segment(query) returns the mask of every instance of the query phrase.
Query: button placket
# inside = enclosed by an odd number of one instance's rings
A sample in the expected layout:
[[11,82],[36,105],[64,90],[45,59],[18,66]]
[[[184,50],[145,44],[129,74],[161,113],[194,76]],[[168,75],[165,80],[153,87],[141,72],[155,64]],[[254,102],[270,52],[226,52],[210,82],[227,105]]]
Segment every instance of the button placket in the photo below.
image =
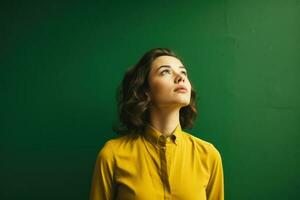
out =
[[165,192],[165,194],[167,197],[169,193],[170,195],[170,185],[168,176],[167,163],[166,150],[166,146],[167,138],[164,136],[160,136],[158,141],[159,145],[159,149],[161,162],[161,177],[163,184]]

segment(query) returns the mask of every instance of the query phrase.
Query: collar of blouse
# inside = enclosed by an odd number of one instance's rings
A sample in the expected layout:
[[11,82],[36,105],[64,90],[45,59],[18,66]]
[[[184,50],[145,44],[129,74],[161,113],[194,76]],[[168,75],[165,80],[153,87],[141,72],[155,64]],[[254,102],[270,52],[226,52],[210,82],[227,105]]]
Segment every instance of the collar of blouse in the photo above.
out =
[[149,124],[146,125],[145,132],[145,138],[150,141],[153,145],[160,147],[164,147],[164,146],[173,144],[178,145],[180,140],[180,137],[182,133],[182,129],[180,123],[178,123],[175,129],[171,135],[167,136],[164,135],[158,130]]

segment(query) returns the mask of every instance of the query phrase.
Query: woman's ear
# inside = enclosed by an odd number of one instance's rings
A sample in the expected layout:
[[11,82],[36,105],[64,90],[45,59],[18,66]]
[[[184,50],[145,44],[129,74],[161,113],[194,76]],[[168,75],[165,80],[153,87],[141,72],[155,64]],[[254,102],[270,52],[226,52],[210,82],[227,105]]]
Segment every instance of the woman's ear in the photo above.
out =
[[145,97],[146,96],[148,101],[150,102],[151,100],[151,96],[150,91],[146,91],[145,93]]

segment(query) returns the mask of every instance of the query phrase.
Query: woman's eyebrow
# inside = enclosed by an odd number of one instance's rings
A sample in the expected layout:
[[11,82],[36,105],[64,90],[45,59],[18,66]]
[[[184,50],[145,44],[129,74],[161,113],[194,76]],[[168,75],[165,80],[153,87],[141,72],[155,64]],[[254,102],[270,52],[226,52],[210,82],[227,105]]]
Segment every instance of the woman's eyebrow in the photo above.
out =
[[[170,65],[163,65],[159,67],[156,71],[157,71],[162,68],[164,67],[168,68],[172,68],[171,67]],[[187,69],[183,66],[179,66],[179,68],[182,68],[186,70]]]

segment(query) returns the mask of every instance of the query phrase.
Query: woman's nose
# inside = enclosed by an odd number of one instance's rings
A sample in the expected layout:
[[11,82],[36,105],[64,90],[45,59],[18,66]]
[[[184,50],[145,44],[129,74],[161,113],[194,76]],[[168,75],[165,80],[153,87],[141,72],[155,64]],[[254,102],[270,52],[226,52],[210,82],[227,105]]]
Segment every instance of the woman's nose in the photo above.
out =
[[178,74],[175,79],[175,82],[178,83],[178,82],[183,81],[184,83],[185,80],[183,76],[179,74]]

